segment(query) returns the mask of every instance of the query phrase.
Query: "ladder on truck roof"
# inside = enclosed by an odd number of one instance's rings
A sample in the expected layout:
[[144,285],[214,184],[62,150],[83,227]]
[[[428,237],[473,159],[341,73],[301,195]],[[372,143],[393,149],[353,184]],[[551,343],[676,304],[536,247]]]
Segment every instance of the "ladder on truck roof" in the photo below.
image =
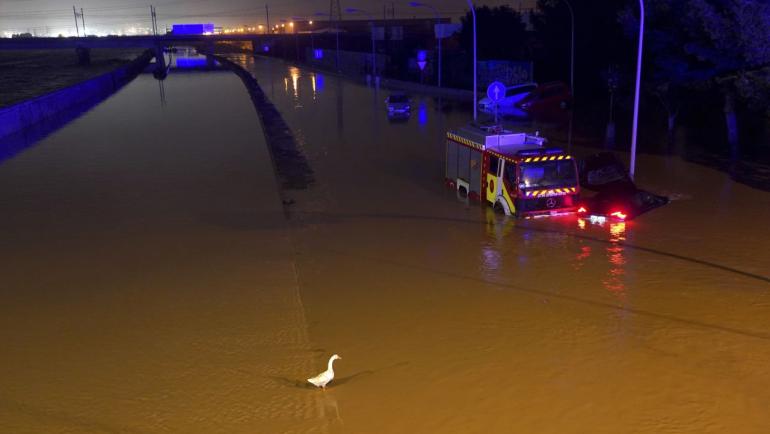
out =
[[453,134],[478,145],[483,149],[490,149],[514,155],[517,151],[542,148],[545,144],[547,140],[538,133],[532,135],[525,133],[516,133],[506,130],[501,130],[499,134],[493,131],[489,131],[478,127],[471,126],[462,128],[447,134],[451,139]]

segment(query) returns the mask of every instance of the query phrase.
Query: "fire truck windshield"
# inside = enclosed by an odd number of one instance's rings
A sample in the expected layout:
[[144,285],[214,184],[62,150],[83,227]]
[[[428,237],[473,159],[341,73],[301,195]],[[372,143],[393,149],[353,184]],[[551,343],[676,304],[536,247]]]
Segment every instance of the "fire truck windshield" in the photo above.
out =
[[541,162],[522,164],[521,169],[520,188],[535,187],[568,187],[577,185],[577,176],[574,164],[572,160],[558,160],[556,161]]

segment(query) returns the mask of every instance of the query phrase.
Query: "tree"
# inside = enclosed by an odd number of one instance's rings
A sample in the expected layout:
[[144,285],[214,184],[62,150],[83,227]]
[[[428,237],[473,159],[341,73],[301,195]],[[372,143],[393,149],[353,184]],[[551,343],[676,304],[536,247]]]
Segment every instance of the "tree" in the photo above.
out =
[[536,13],[531,16],[536,44],[533,50],[536,70],[541,79],[567,81],[569,70],[571,33],[570,12],[566,2],[569,1],[575,14],[575,83],[577,95],[587,95],[605,90],[605,82],[600,79],[601,73],[610,64],[625,65],[634,60],[632,44],[623,37],[623,29],[618,20],[618,13],[627,5],[627,0],[610,0],[599,2],[592,0],[538,0]]
[[[723,98],[723,108],[728,143],[734,153],[738,148],[738,128],[736,110],[738,102],[745,102],[754,106],[766,106],[770,92],[770,7],[768,0],[646,0],[650,5],[646,19],[647,30],[645,45],[645,55],[652,70],[648,77],[651,93],[657,96],[667,110],[670,124],[678,112],[679,102],[679,93],[682,89],[698,87],[717,87]],[[634,27],[638,22],[627,8],[620,18],[627,28]],[[637,33],[628,31],[628,35]]]
[[738,127],[736,113],[736,103],[739,98],[753,105],[765,105],[770,87],[770,24],[770,3],[766,0],[688,0],[690,14],[683,19],[690,41],[685,47],[688,53],[694,56],[699,63],[696,67],[697,71],[719,88],[724,98],[723,107],[727,132],[727,141],[734,153],[738,147]]
[[[699,76],[693,69],[693,65],[684,47],[688,39],[687,35],[679,19],[687,13],[687,6],[685,2],[666,0],[645,0],[646,18],[644,63],[646,68],[650,72],[645,75],[642,83],[644,91],[653,96],[665,110],[669,137],[673,137],[677,117],[682,109],[684,92]],[[619,15],[619,20],[623,25],[626,36],[633,41],[638,37],[639,26],[638,7],[635,3],[626,7]]]

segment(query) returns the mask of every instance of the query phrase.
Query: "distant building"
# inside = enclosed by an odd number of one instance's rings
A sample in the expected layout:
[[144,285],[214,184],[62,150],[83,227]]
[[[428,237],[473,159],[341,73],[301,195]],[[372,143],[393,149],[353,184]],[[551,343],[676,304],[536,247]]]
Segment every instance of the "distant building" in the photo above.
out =
[[213,23],[207,23],[203,24],[173,24],[171,33],[174,35],[193,35],[214,34],[215,28]]
[[[413,18],[409,19],[376,19],[372,21],[365,19],[355,19],[357,20],[344,19],[339,22],[339,28],[340,32],[351,33],[369,33],[372,23],[375,28],[375,39],[380,40],[386,39],[391,40],[401,40],[409,38],[424,38],[431,39],[435,38],[435,30],[434,28],[437,23],[444,25],[450,24],[451,18],[440,18],[438,21],[434,18]],[[335,23],[327,19],[323,19],[318,21],[314,22],[312,32],[319,33],[334,32]],[[306,30],[303,23],[302,30]]]
[[32,34],[27,32],[27,33],[12,34],[11,38],[32,38],[33,36]]

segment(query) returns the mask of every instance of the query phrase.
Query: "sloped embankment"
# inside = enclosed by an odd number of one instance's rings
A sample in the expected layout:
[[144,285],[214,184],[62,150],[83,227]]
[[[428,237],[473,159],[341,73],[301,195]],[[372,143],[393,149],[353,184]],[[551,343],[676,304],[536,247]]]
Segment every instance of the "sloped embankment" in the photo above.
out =
[[218,62],[227,67],[240,77],[246,87],[253,102],[261,122],[271,156],[273,160],[279,180],[283,188],[292,189],[305,189],[314,182],[313,172],[305,156],[300,149],[289,127],[279,112],[266,96],[253,76],[239,65],[221,56],[212,55]]
[[0,138],[19,132],[44,120],[60,115],[85,104],[90,104],[94,105],[111,95],[128,83],[141,72],[150,61],[154,55],[152,51],[148,50],[125,65],[114,70],[40,96],[5,107],[0,109]]

